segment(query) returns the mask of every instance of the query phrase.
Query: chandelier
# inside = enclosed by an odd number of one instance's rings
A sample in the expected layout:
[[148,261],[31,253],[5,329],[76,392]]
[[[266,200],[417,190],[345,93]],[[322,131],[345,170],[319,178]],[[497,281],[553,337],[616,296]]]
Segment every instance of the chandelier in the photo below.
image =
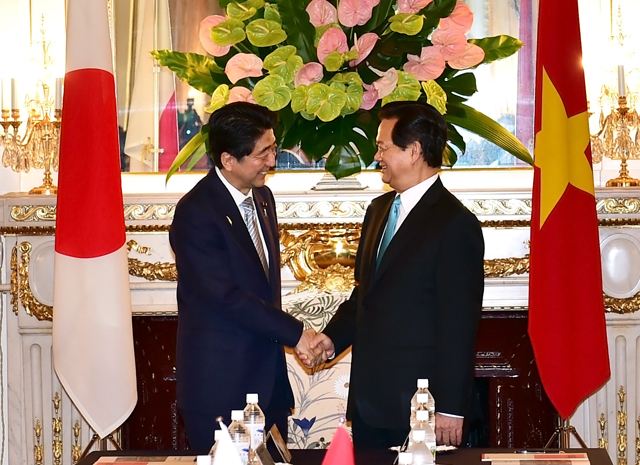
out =
[[[51,173],[58,170],[62,93],[62,81],[59,77],[55,81],[55,96],[52,96],[50,87],[44,80],[38,81],[38,89],[34,97],[26,96],[25,101],[27,116],[24,134],[20,135],[19,131],[22,124],[16,88],[16,78],[11,81],[11,109],[5,109],[6,102],[2,103],[1,122],[3,133],[0,137],[0,147],[3,147],[2,162],[3,167],[9,167],[16,172],[28,172],[32,169],[44,169],[44,179],[42,185],[31,190],[29,194],[57,194],[57,188],[53,183]],[[41,44],[44,70],[47,76],[47,68],[54,62],[49,53],[49,47],[51,43],[45,39],[44,18],[43,16],[41,32],[42,36]],[[6,96],[5,86],[9,85],[9,80],[2,80],[2,94]]]

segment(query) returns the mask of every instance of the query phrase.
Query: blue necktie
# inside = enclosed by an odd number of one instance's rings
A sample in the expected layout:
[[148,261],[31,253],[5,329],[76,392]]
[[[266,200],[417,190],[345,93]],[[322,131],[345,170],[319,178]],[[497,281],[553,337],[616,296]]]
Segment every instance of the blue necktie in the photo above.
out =
[[401,201],[400,195],[397,195],[391,207],[387,222],[386,228],[380,245],[379,250],[377,257],[376,263],[376,267],[378,267],[381,261],[383,255],[392,239],[395,232],[398,219],[400,211]]

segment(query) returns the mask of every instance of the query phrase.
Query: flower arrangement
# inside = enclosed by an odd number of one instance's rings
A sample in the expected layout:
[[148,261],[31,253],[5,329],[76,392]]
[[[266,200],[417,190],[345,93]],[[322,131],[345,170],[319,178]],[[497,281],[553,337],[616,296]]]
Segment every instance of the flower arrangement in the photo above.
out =
[[[242,100],[254,102],[279,113],[280,123],[276,136],[281,148],[287,149],[299,146],[306,155],[316,161],[326,157],[325,168],[337,178],[356,173],[371,164],[376,151],[377,110],[388,102],[400,100],[426,100],[443,114],[449,126],[449,139],[444,158],[446,165],[454,165],[457,156],[453,146],[464,154],[466,144],[455,126],[464,128],[494,143],[515,156],[530,163],[531,157],[526,148],[501,125],[466,104],[466,100],[477,91],[473,67],[513,55],[523,44],[510,35],[468,40],[466,36],[473,22],[473,15],[466,3],[459,0],[271,0],[247,0],[243,2],[219,0],[227,15],[207,16],[200,25],[200,41],[210,56],[166,50],[153,51],[153,57],[193,87],[212,96],[206,111],[213,112],[230,102]],[[193,154],[192,160],[203,155],[207,126],[183,148],[170,169],[169,176]]]

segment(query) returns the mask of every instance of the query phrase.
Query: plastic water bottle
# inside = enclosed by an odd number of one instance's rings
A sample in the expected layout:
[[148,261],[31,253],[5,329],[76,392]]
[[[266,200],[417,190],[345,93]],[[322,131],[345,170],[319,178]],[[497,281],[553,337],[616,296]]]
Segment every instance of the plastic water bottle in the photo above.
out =
[[[417,410],[411,423],[411,432],[421,430],[425,432],[425,439],[428,432],[433,430],[430,427],[428,422],[429,418],[429,412],[426,410]],[[408,445],[409,447],[413,443],[411,434],[409,434]]]
[[413,454],[409,452],[400,452],[398,456],[398,465],[412,465],[413,461]]
[[[431,426],[431,415],[429,412],[427,422],[420,423],[425,429],[425,443],[427,447],[431,453],[435,464],[436,459],[436,437],[435,430]],[[418,412],[423,412],[422,410]]]
[[210,455],[212,460],[216,450],[218,442],[221,436],[222,430],[215,430],[214,433],[214,443],[211,448],[209,454]]
[[244,424],[244,415],[243,410],[232,410],[231,415],[232,421],[228,429],[232,440],[235,445],[243,465],[247,465],[248,463],[250,444],[250,434]]
[[429,422],[433,430],[435,430],[435,408],[434,404],[432,400],[433,399],[431,395],[426,393],[421,393],[417,395],[418,403],[416,411],[414,413],[414,419],[416,412],[421,410],[429,412]]
[[417,386],[418,388],[411,401],[411,416],[413,417],[414,412],[419,408],[429,410],[431,427],[435,430],[435,399],[428,389],[429,385],[429,379],[417,379]]
[[412,444],[406,450],[412,454],[412,465],[426,465],[435,463],[434,458],[431,452],[428,448],[425,442],[425,430],[416,430],[411,432]]
[[257,393],[248,393],[246,396],[246,400],[247,404],[243,412],[245,426],[249,432],[251,440],[251,444],[250,463],[260,463],[260,462],[255,453],[255,452],[260,445],[264,443],[264,432],[266,421],[265,416],[258,404],[258,400],[259,398]]

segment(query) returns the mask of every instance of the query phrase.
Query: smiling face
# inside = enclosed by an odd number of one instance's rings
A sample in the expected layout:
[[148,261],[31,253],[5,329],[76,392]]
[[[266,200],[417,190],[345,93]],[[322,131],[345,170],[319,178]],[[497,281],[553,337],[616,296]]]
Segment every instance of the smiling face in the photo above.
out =
[[221,160],[223,167],[222,172],[231,185],[244,194],[248,193],[250,189],[264,186],[268,170],[275,166],[275,159],[277,146],[275,136],[273,130],[269,129],[262,134],[257,140],[251,153],[240,160],[238,160],[230,154],[226,152],[222,153]]
[[395,119],[383,119],[378,129],[377,144],[378,150],[374,158],[380,165],[382,180],[398,192],[402,192],[414,185],[412,169],[416,158],[414,155],[415,149],[415,144],[412,144],[405,149],[403,149],[394,144],[392,138],[392,132],[397,120]]

